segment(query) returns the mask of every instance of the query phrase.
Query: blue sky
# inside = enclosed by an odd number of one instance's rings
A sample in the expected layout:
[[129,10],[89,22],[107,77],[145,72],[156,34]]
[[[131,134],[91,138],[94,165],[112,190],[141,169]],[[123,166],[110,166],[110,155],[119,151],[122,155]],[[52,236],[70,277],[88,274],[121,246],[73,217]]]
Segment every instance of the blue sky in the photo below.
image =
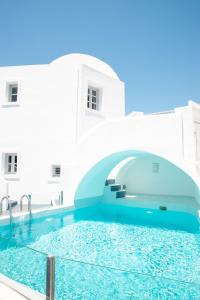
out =
[[93,55],[105,61],[112,66],[126,85],[126,111],[140,111],[149,112],[167,110],[177,106],[184,106],[190,99],[200,102],[200,0],[60,0],[0,0],[0,65],[15,65],[48,63],[57,57],[68,53],[77,52]]

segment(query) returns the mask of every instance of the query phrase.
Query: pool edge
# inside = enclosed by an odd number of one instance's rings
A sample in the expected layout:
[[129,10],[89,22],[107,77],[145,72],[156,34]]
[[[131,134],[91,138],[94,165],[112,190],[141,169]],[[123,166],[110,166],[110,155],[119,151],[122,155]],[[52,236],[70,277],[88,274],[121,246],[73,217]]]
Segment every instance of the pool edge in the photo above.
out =
[[18,282],[9,278],[1,273],[0,274],[0,282],[11,290],[15,292],[21,296],[22,296],[30,300],[45,300],[46,298],[46,296],[34,290],[29,287]]

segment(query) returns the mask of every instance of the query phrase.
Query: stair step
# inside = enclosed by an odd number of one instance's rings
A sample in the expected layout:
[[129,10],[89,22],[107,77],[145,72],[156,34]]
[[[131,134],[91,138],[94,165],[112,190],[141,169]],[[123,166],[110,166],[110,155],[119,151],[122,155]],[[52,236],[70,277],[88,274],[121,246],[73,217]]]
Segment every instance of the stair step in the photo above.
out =
[[110,185],[111,191],[117,191],[121,190],[121,185],[119,184],[112,184],[114,185]]
[[7,210],[9,210],[10,206],[13,207],[17,205],[19,203],[15,200],[10,200],[9,199],[8,204]]
[[116,198],[122,198],[126,196],[126,191],[124,190],[119,190],[121,191],[117,191],[116,194]]
[[106,186],[113,184],[115,184],[115,179],[107,179],[105,183]]

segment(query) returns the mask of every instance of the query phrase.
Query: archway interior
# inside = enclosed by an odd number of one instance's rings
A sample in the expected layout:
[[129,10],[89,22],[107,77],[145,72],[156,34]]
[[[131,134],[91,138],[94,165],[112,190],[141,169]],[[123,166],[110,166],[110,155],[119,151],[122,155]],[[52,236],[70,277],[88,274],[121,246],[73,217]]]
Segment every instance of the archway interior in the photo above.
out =
[[[123,151],[112,154],[100,161],[92,168],[88,172],[84,177],[78,187],[75,197],[75,206],[77,207],[91,205],[95,204],[99,202],[114,204],[149,207],[158,208],[166,205],[173,210],[181,210],[191,212],[197,211],[197,204],[195,197],[197,191],[197,187],[192,178],[176,166],[165,159],[149,153],[131,150],[132,151]],[[111,192],[109,186],[105,187],[105,183],[107,178],[115,179],[115,184],[119,184],[126,189],[126,196],[118,199],[116,199],[116,194]]]

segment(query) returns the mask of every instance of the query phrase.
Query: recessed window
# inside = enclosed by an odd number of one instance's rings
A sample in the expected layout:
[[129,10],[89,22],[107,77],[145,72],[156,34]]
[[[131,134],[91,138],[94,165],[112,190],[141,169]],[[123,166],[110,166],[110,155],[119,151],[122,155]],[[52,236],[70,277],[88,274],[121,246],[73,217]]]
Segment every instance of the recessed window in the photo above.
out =
[[8,102],[16,103],[18,100],[18,85],[16,84],[9,84],[8,89]]
[[152,172],[155,173],[159,173],[159,169],[160,167],[159,163],[153,163],[152,166]]
[[8,174],[16,174],[17,172],[17,154],[15,153],[6,153],[5,156],[5,173]]
[[52,176],[55,177],[60,177],[61,173],[61,169],[60,165],[53,165],[52,168]]
[[99,110],[99,90],[95,88],[91,87],[88,87],[87,102],[87,108],[95,110]]

